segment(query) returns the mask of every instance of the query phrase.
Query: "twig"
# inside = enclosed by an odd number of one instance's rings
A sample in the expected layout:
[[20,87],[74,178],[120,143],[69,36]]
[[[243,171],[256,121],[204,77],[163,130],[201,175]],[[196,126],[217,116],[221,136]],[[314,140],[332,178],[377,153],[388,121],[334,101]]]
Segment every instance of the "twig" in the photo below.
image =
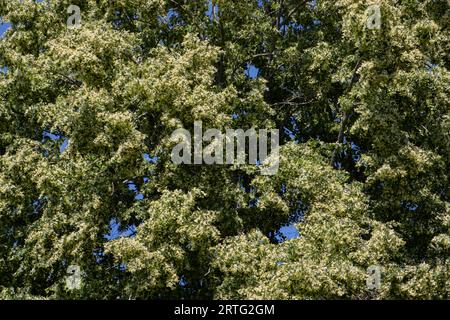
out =
[[[342,144],[344,138],[344,134],[348,120],[349,120],[350,116],[353,112],[354,105],[353,107],[353,104],[351,109],[347,111],[344,110],[338,136],[336,143],[331,159],[331,165],[334,163],[337,151],[338,148],[340,144]],[[350,92],[352,89],[356,79],[357,70],[358,70],[361,63],[361,62],[360,58],[358,60],[353,71],[349,86],[345,92],[344,95]]]

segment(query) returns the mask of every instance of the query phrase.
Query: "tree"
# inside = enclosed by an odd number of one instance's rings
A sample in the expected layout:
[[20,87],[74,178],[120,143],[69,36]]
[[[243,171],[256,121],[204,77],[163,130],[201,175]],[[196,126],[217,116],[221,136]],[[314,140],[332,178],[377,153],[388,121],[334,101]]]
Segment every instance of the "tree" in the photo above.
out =
[[[3,67],[0,83],[0,298],[136,299],[178,298],[211,299],[235,298],[288,299],[326,298],[379,299],[449,298],[450,279],[449,124],[449,5],[447,1],[364,1],[234,0],[198,1],[176,0],[89,0],[0,2],[0,16],[12,25],[0,42],[0,63]],[[192,128],[195,121],[202,121],[204,128],[280,129],[280,169],[275,176],[261,176],[253,165],[177,165],[171,162],[172,134],[177,128]],[[75,264],[81,271],[81,288],[66,287],[67,269]],[[379,267],[382,285],[377,289],[367,288],[368,267]],[[81,16],[78,27],[68,28],[69,6],[78,6]],[[286,240],[279,228],[294,223],[300,237]],[[368,6],[377,4],[381,16],[376,18]],[[380,18],[379,25],[369,25],[368,20]]]

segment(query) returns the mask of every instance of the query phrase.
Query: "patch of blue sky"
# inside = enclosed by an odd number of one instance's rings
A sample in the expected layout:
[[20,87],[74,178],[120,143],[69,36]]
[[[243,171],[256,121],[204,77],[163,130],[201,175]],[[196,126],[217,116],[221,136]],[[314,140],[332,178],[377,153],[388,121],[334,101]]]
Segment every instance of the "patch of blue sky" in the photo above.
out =
[[151,155],[147,153],[146,152],[143,156],[145,160],[146,161],[152,163],[156,163],[158,159],[158,157],[156,156],[151,156]]
[[135,235],[136,231],[136,226],[134,225],[127,226],[126,228],[121,228],[119,221],[115,218],[114,218],[110,220],[109,227],[109,233],[105,234],[104,237],[109,241],[124,237],[132,237]]
[[258,69],[255,65],[248,63],[246,68],[245,71],[246,76],[247,76],[253,79],[258,77],[259,73],[259,67]]
[[141,193],[140,193],[135,196],[135,200],[136,200],[140,201],[144,199],[146,197]]
[[137,186],[133,183],[129,183],[128,182],[127,187],[130,191],[133,191],[136,195],[136,197],[139,193]]
[[[208,8],[205,13],[210,19],[212,22],[213,16],[213,8],[212,1],[209,1],[208,6]],[[219,4],[216,4],[215,8],[214,9],[217,13],[218,5]]]
[[69,139],[65,138],[61,144],[60,147],[60,153],[62,153],[66,150],[69,145],[70,141]]
[[356,143],[352,141],[350,144],[351,146],[351,148],[354,152],[353,156],[353,160],[356,162],[360,161],[361,157],[361,152],[360,148]]
[[295,133],[289,129],[285,127],[284,130],[285,134],[287,134],[290,138],[292,140],[296,139],[295,138]]
[[[134,192],[135,194],[135,200],[137,200],[139,201],[144,199],[145,197],[138,189],[135,183],[131,182],[128,182],[127,185],[128,189]],[[144,183],[148,183],[149,182],[149,178],[147,177],[143,177]]]
[[57,134],[54,134],[50,132],[46,131],[44,131],[42,135],[43,137],[42,142],[46,142],[44,141],[48,138],[52,140],[57,140],[61,139],[62,136]]
[[300,31],[305,29],[306,28],[302,25],[298,23],[294,22],[290,22],[289,24],[284,26],[285,30],[283,31],[286,31],[288,29],[292,29]]
[[4,33],[12,26],[8,23],[2,22],[0,24],[0,38],[3,38],[4,37]]
[[[294,239],[299,237],[300,235],[297,229],[294,224],[289,225],[285,226],[279,229],[279,231],[286,239],[285,240],[289,240]],[[277,240],[281,241],[285,241],[280,237],[279,236]]]
[[419,205],[410,201],[407,201],[403,200],[405,201],[401,201],[401,205],[406,209],[409,211],[416,211],[419,207]]
[[188,284],[186,279],[184,275],[181,275],[179,278],[179,286],[184,287]]
[[50,132],[46,131],[44,131],[42,135],[42,140],[41,142],[43,143],[48,139],[55,141],[57,141],[61,140],[61,143],[59,149],[60,149],[60,153],[62,153],[66,150],[69,145],[70,141],[69,139],[63,136],[58,134],[54,134]]
[[169,27],[173,27],[173,25],[171,23],[171,19],[178,16],[178,12],[177,12],[172,8],[170,8],[165,16],[158,16],[158,18],[157,18],[159,23],[169,25]]

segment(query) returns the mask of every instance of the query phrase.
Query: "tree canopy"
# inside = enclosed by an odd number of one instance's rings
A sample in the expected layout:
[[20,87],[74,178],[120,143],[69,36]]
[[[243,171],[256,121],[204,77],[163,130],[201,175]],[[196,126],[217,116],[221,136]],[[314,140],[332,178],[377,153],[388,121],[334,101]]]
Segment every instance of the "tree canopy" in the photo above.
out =
[[[450,3],[446,0],[316,0],[114,0],[6,1],[0,1],[0,16],[12,26],[0,39],[0,234],[0,298],[81,299],[450,299],[450,196],[449,192],[450,148]],[[175,165],[171,160],[171,133],[178,128],[192,128],[195,121],[202,121],[204,128],[278,129],[280,133],[280,168],[275,176],[260,175],[254,165]],[[83,272],[80,288],[66,288],[67,269],[74,264]],[[378,289],[367,289],[368,267],[380,266],[382,283]],[[369,28],[370,5],[378,5],[381,15],[379,28]],[[279,229],[294,224],[300,236],[287,239]],[[80,8],[81,19],[71,26],[70,5]]]

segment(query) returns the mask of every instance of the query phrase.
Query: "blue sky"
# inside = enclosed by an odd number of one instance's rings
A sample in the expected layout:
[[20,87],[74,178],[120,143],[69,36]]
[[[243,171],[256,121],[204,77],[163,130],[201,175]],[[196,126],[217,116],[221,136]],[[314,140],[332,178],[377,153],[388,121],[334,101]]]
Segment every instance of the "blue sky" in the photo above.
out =
[[10,25],[6,23],[4,23],[0,25],[0,37],[4,35],[2,34],[8,29]]

